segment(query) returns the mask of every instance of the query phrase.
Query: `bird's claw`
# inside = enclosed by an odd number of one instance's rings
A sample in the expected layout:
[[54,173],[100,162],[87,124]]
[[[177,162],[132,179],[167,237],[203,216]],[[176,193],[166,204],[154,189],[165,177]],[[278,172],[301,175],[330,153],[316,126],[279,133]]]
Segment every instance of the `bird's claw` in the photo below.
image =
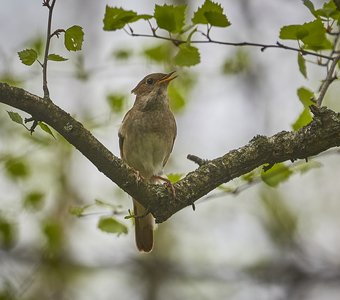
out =
[[158,179],[165,182],[163,183],[171,190],[173,199],[174,201],[176,198],[176,192],[174,187],[170,180],[166,178],[162,177],[158,175],[154,175],[156,176],[153,176],[153,178]]

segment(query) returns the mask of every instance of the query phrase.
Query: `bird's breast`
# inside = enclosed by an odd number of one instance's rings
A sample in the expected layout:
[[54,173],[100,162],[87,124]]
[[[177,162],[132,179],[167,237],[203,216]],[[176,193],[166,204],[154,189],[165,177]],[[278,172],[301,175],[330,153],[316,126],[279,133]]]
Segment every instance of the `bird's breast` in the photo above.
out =
[[124,146],[125,159],[128,164],[140,172],[142,176],[147,178],[158,174],[162,171],[164,163],[172,150],[173,143],[176,133],[176,124],[171,111],[165,112],[156,112],[141,112],[135,115],[134,119],[125,137]]

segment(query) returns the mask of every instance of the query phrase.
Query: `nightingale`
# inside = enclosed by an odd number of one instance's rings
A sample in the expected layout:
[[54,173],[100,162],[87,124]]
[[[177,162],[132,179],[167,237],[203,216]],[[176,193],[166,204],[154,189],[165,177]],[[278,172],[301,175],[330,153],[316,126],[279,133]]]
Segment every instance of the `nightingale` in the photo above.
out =
[[[120,153],[122,160],[135,170],[139,176],[152,183],[156,183],[158,180],[173,148],[177,132],[176,122],[173,114],[169,106],[167,91],[168,83],[178,76],[173,76],[174,72],[166,74],[162,73],[152,73],[143,78],[131,92],[137,96],[132,108],[128,111],[124,117],[118,133],[119,139]],[[135,199],[133,199],[133,205],[135,220],[135,238],[137,247],[139,251],[150,252],[153,246],[154,217]]]

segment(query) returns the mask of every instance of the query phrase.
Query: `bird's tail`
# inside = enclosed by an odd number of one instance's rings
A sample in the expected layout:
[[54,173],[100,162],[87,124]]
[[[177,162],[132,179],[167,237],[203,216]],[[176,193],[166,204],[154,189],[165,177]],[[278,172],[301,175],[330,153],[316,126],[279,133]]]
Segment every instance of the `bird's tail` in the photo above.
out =
[[137,247],[139,251],[148,252],[152,251],[153,245],[153,239],[154,221],[154,217],[149,212],[146,216],[147,210],[134,199],[133,200],[134,211],[135,219],[135,238]]

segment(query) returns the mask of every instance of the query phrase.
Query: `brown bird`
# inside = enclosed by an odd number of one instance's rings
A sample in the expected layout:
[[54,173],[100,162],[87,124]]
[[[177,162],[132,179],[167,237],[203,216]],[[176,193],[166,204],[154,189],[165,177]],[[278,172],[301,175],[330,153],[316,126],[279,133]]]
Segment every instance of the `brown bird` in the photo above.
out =
[[[178,76],[172,76],[174,72],[168,74],[158,73],[150,74],[143,78],[131,92],[135,94],[136,98],[133,107],[126,113],[119,130],[119,141],[121,158],[131,167],[137,171],[139,175],[150,182],[155,183],[161,174],[172,150],[177,132],[176,122],[173,114],[169,106],[169,102],[167,94],[167,89],[169,82]],[[137,248],[141,251],[150,252],[153,246],[153,236],[154,218],[143,206],[133,199],[134,212],[135,218],[135,236]]]

